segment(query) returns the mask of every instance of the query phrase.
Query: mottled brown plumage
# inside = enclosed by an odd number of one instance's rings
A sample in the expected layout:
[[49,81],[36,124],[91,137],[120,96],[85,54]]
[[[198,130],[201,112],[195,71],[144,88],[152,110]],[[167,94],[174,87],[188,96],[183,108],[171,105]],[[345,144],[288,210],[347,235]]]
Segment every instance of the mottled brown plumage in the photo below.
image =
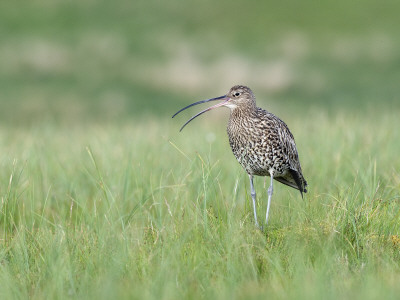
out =
[[298,189],[301,193],[306,192],[306,182],[303,176],[299,160],[294,138],[286,124],[280,119],[271,113],[256,106],[255,98],[252,92],[248,87],[242,86],[234,86],[227,95],[233,101],[230,105],[231,111],[227,129],[230,145],[235,156],[239,162],[249,175],[265,176],[269,176],[272,169],[274,174],[274,179],[294,188]]
[[253,176],[271,176],[271,182],[268,192],[268,201],[266,217],[267,223],[271,198],[273,191],[273,179],[299,190],[301,194],[306,191],[307,183],[303,176],[299,160],[294,138],[287,125],[280,119],[271,113],[256,106],[256,102],[255,97],[251,89],[245,86],[238,85],[231,88],[226,95],[194,103],[178,111],[173,117],[187,108],[202,103],[218,100],[224,100],[224,101],[202,111],[191,118],[182,126],[181,130],[193,119],[211,109],[223,106],[230,108],[230,116],[227,128],[230,146],[236,158],[249,175],[250,180],[255,222],[258,227],[256,211],[256,195],[253,183]]

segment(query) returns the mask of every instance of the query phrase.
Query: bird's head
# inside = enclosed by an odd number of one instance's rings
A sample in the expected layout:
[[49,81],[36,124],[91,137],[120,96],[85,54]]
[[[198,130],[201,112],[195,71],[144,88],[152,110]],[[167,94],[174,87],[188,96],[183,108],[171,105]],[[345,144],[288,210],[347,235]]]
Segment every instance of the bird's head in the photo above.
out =
[[249,87],[240,85],[235,85],[237,86],[232,87],[227,94],[226,97],[230,99],[224,106],[229,107],[230,109],[250,107],[255,107],[256,104],[255,97],[252,91]]
[[224,106],[234,110],[238,108],[241,109],[248,109],[248,108],[252,109],[256,107],[256,103],[254,94],[249,87],[240,85],[235,85],[237,86],[232,87],[226,95],[221,96],[214,98],[209,99],[196,102],[189,105],[176,112],[172,117],[173,118],[178,114],[184,110],[195,105],[203,103],[213,101],[220,100],[223,101],[206,109],[202,111],[195,115],[191,118],[182,126],[180,130],[181,130],[191,121],[198,116],[206,112],[215,108]]

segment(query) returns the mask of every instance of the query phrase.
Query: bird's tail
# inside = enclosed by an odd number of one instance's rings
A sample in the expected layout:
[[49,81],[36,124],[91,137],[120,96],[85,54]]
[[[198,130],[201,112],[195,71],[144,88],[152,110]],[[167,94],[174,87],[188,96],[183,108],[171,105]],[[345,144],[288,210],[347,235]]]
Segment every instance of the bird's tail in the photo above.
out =
[[306,187],[308,186],[307,182],[301,172],[299,172],[295,170],[290,169],[290,173],[296,184],[303,198],[303,192],[306,193],[307,191]]
[[274,179],[282,183],[299,190],[301,194],[302,198],[304,193],[308,192],[307,191],[306,186],[307,188],[307,182],[304,178],[301,172],[295,171],[297,170],[289,169],[289,174],[284,177],[274,177]]

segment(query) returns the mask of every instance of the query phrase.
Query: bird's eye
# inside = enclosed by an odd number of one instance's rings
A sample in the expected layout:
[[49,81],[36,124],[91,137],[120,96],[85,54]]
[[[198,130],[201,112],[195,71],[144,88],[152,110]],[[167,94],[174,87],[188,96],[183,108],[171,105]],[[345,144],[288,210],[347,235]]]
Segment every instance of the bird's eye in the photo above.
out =
[[240,92],[237,92],[233,95],[236,97],[240,96]]

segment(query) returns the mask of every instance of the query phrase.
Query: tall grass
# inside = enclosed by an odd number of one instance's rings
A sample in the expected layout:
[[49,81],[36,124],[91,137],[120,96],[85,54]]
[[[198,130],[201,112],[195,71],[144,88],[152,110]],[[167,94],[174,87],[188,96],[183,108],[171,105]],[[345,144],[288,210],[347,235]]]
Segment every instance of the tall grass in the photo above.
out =
[[[208,123],[199,120],[179,134],[178,125],[167,119],[126,122],[120,124],[68,126],[45,122],[28,129],[0,129],[0,191],[1,195],[0,220],[0,297],[4,299],[82,298],[134,298],[138,299],[217,298],[253,299],[266,297],[295,299],[326,298],[396,298],[400,290],[400,229],[400,162],[397,158],[400,139],[395,112],[377,116],[371,113],[363,116],[341,113],[333,117],[311,113],[307,117],[284,116],[295,135],[305,175],[311,187],[303,201],[295,190],[276,183],[272,202],[270,223],[263,234],[254,227],[249,195],[247,177],[230,152],[223,124],[212,119]],[[266,192],[262,178],[257,178],[258,212],[263,217],[266,207]]]

